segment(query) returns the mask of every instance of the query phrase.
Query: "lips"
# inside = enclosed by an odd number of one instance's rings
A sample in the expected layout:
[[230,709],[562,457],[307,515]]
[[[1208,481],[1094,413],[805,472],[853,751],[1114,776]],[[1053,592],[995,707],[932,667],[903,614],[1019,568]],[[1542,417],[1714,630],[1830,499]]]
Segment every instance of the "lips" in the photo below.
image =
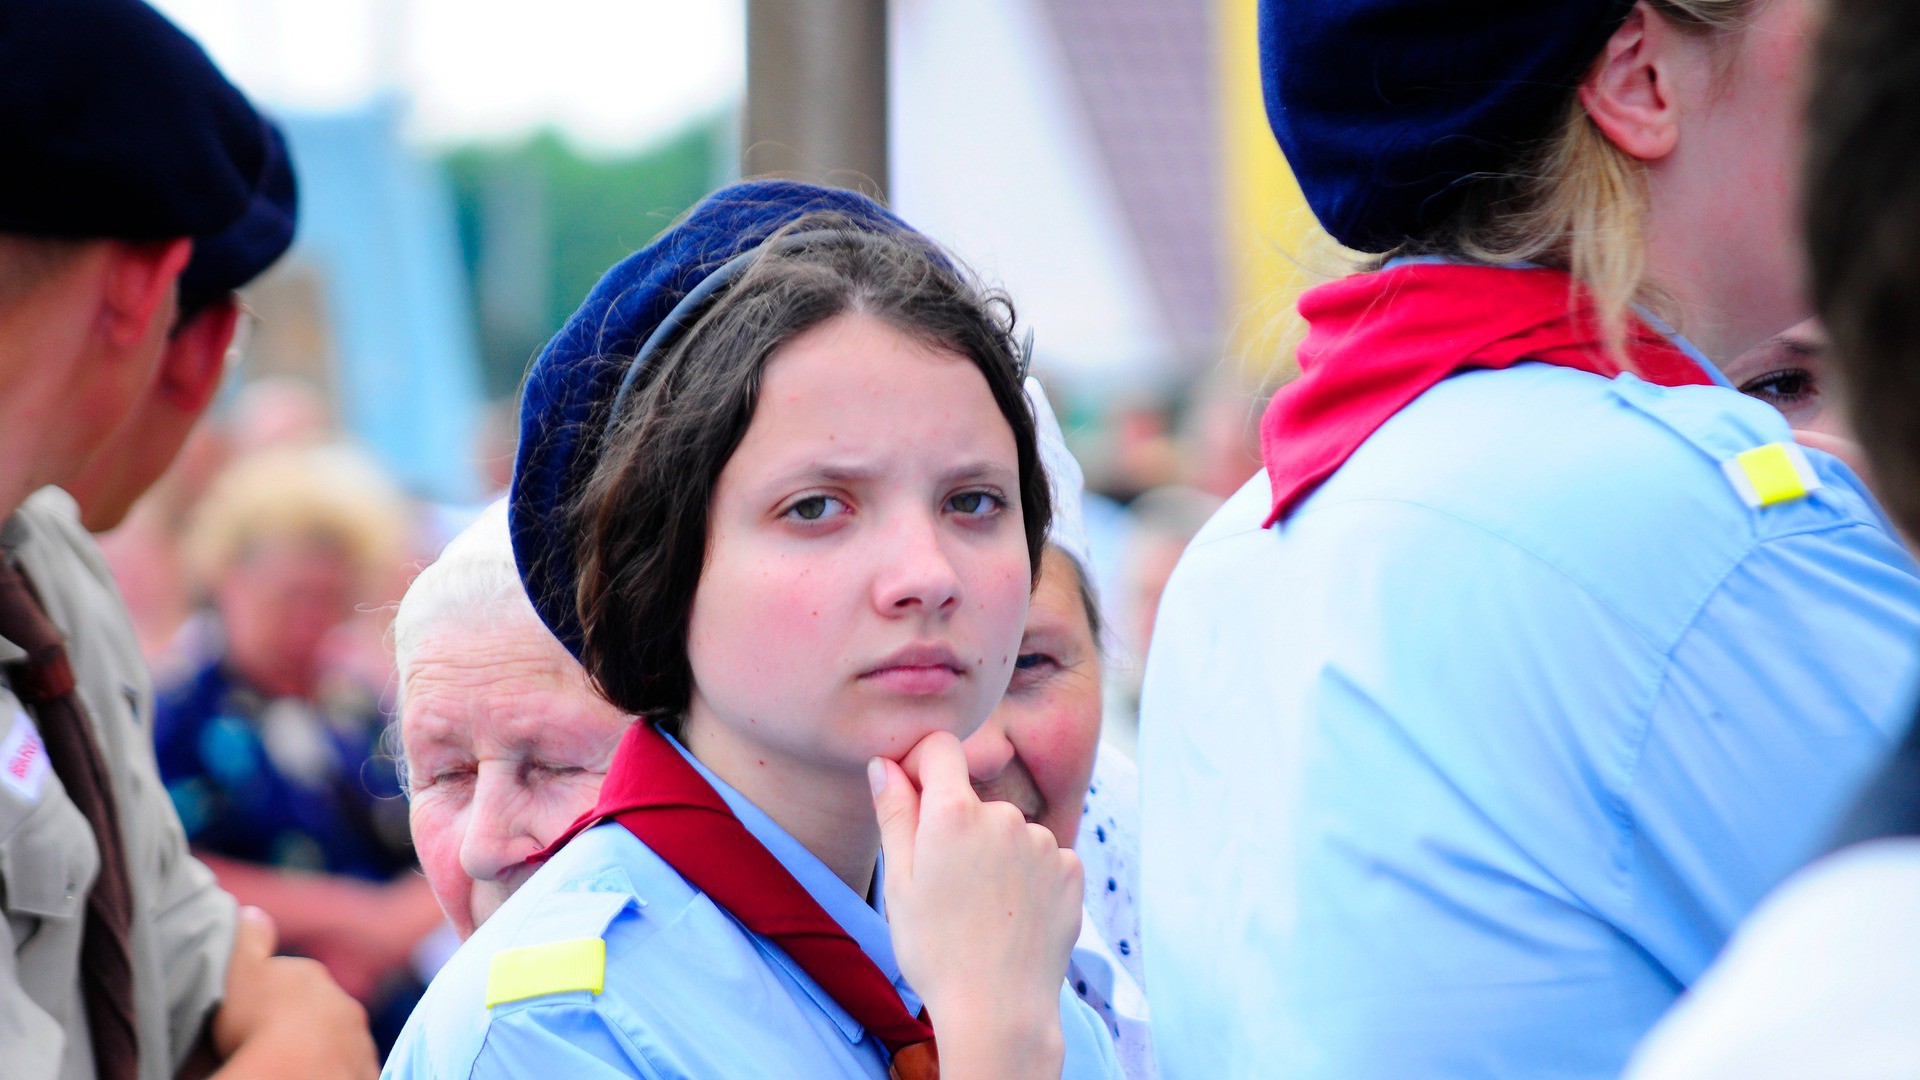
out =
[[943,645],[915,644],[899,650],[863,671],[859,677],[860,681],[906,695],[915,696],[939,694],[950,688],[966,674],[966,669],[952,649]]

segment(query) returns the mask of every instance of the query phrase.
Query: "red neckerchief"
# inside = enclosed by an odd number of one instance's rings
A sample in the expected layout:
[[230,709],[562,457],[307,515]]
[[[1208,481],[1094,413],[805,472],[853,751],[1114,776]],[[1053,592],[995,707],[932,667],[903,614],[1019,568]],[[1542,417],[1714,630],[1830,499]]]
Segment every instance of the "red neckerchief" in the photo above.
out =
[[665,862],[749,930],[773,941],[866,1030],[884,1042],[892,1056],[891,1076],[937,1080],[937,1059],[932,1026],[909,1013],[894,987],[866,953],[735,816],[722,797],[649,721],[633,722],[619,744],[595,805],[534,859],[547,860],[580,832],[607,819],[616,820]]
[[[1468,369],[1502,369],[1521,362],[1543,362],[1614,378],[1624,369],[1605,352],[1590,301],[1563,271],[1448,264],[1411,264],[1341,280],[1307,291],[1298,307],[1311,328],[1298,353],[1301,376],[1273,396],[1261,423],[1262,454],[1273,490],[1268,526],[1283,518],[1346,462],[1359,446],[1399,411],[1441,381]],[[1666,386],[1711,385],[1712,381],[1691,357],[1638,317],[1630,318],[1627,346],[1629,369],[1647,381]]]

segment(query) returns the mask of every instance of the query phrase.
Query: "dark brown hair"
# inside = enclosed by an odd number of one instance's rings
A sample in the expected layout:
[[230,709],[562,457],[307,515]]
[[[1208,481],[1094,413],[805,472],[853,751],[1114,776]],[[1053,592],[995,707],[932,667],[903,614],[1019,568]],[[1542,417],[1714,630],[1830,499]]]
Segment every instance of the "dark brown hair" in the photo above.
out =
[[1920,537],[1920,7],[1907,0],[1842,0],[1831,5],[1817,52],[1814,88],[1809,111],[1809,152],[1804,215],[1815,303],[1834,344],[1835,374],[1855,428],[1870,457],[1878,491],[1896,523],[1911,537]]
[[691,699],[692,675],[686,647],[691,610],[706,558],[711,500],[718,477],[752,422],[765,363],[776,350],[806,331],[843,314],[866,314],[923,343],[966,356],[977,366],[1015,437],[1025,538],[1035,579],[1051,514],[1047,483],[1037,454],[1034,419],[1022,388],[1021,354],[1012,337],[1014,313],[1005,295],[985,291],[929,240],[909,232],[881,233],[858,227],[837,214],[813,213],[796,220],[764,243],[756,260],[672,343],[647,362],[600,447],[591,475],[568,512],[581,549],[576,601],[583,632],[582,662],[608,700],[627,712],[658,718],[677,717]]

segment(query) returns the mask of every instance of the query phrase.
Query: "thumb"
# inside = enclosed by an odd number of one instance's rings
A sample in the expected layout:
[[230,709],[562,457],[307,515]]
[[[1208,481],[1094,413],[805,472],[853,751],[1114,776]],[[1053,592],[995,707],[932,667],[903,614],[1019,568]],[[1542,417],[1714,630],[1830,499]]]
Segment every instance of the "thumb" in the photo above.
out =
[[897,763],[876,756],[869,763],[869,774],[881,837],[881,844],[888,871],[888,882],[909,880],[912,875],[913,859],[918,822],[919,794]]
[[242,905],[238,910],[234,954],[235,959],[259,960],[271,957],[277,947],[277,927],[270,915],[258,907]]

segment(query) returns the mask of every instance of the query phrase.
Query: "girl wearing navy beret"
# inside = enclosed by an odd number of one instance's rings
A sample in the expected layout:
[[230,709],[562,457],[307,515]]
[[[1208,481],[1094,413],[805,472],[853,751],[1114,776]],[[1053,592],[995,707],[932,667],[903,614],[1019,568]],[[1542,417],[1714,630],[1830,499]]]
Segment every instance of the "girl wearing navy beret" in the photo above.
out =
[[1802,447],[1779,412],[1730,388],[1718,366],[1810,315],[1793,227],[1802,75],[1812,0],[1578,0],[1544,5],[1438,0],[1262,0],[1260,40],[1269,119],[1308,200],[1332,236],[1360,253],[1360,272],[1306,293],[1299,378],[1277,393],[1262,423],[1266,471],[1229,502],[1189,548],[1162,601],[1143,693],[1143,887],[1156,1049],[1168,1077],[1615,1077],[1637,1038],[1691,985],[1761,895],[1809,853],[1852,785],[1898,731],[1920,619],[1920,579],[1856,475],[1829,454]]
[[527,384],[509,516],[517,563],[539,614],[615,706],[634,715],[592,810],[542,854],[546,864],[471,937],[431,986],[387,1065],[388,1077],[1117,1077],[1108,1031],[1063,979],[1080,920],[1080,864],[1045,828],[973,793],[960,740],[983,723],[1009,685],[1050,516],[1008,305],[982,291],[935,246],[865,197],[805,185],[763,182],[725,188],[608,275],[536,362]]

